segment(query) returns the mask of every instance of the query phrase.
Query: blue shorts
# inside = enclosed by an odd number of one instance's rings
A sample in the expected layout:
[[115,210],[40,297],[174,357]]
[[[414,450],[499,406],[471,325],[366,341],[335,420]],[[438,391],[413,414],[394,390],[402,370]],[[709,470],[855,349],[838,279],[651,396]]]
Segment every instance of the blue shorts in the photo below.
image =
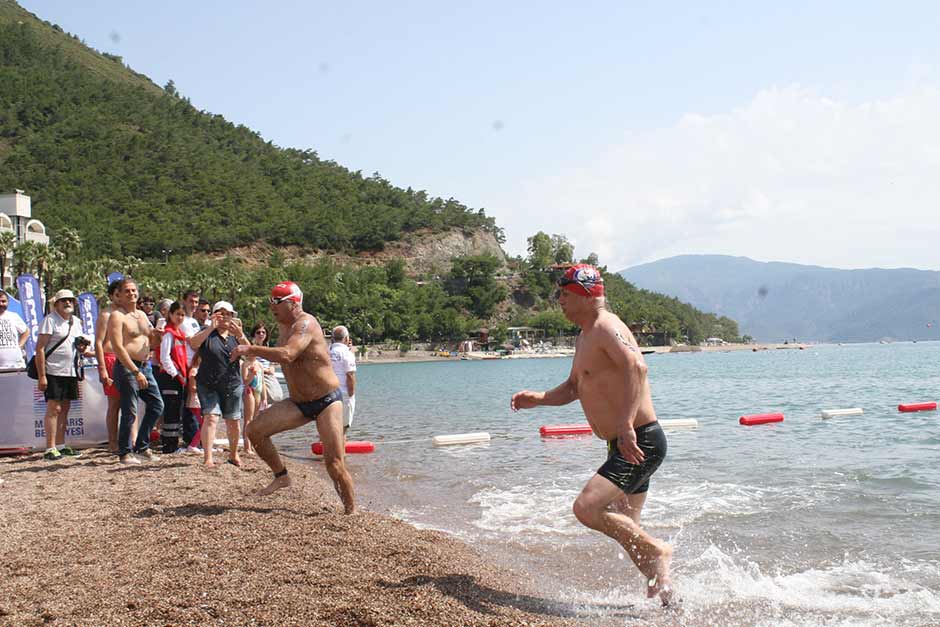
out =
[[226,420],[239,420],[242,416],[242,404],[243,386],[232,389],[218,388],[206,386],[197,382],[197,392],[203,417],[210,414],[220,415]]

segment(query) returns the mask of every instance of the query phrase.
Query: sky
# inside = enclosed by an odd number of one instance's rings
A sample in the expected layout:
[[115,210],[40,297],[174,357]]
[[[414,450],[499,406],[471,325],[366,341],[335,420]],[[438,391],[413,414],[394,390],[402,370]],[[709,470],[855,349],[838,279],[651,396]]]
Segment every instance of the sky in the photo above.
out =
[[940,270],[940,18],[940,3],[930,2],[514,2],[314,2],[307,0],[254,1],[18,0],[28,10],[78,36],[94,48],[122,56],[128,65],[163,86],[169,79],[195,106],[249,127],[279,146],[315,149],[320,156],[367,175],[377,172],[393,183],[483,209],[505,230],[507,253],[526,255],[526,239],[538,231],[567,236],[579,258],[594,252],[612,271],[678,254],[722,254],[843,268],[906,267]]

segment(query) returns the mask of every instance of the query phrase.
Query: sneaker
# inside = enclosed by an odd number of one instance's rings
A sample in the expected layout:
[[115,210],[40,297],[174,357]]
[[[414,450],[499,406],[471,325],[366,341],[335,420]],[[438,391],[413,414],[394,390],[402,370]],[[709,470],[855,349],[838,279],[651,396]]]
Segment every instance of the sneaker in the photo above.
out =
[[43,456],[45,460],[53,461],[57,461],[62,459],[62,454],[58,449],[52,448],[47,450]]
[[58,449],[62,456],[67,456],[76,458],[81,456],[81,453],[75,450],[71,446],[66,445]]
[[154,454],[151,449],[146,449],[146,450],[139,452],[138,456],[142,458],[143,461],[153,462],[157,462],[161,459],[159,456]]
[[199,447],[189,446],[185,449],[185,453],[190,454],[196,454],[201,455],[204,453],[203,449]]
[[131,454],[129,454],[120,458],[119,463],[123,465],[140,465],[141,461]]

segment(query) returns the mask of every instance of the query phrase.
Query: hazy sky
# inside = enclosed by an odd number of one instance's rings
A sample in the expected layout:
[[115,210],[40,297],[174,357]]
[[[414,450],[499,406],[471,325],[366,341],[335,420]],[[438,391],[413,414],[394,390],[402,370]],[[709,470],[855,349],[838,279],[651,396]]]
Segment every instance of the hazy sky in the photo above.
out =
[[81,37],[92,47],[115,54],[162,86],[170,78],[195,106],[250,127],[278,145],[315,149],[321,156],[368,175],[377,171],[393,183],[484,208],[506,230],[508,253],[524,254],[527,237],[539,230],[567,235],[580,257],[595,251],[612,270],[681,253],[713,253],[850,268],[878,266],[940,268],[940,2],[713,2],[563,2],[357,2],[262,1],[19,0],[27,9]]

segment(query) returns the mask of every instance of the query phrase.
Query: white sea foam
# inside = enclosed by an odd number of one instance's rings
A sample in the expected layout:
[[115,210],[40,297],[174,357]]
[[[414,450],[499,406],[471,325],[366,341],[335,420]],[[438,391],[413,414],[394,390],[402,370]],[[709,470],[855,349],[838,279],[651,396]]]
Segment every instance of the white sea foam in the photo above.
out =
[[480,506],[480,518],[472,523],[477,527],[485,531],[511,534],[524,541],[527,534],[534,534],[540,541],[544,541],[544,534],[548,533],[563,536],[577,536],[585,533],[570,509],[579,491],[570,488],[521,486],[508,489],[487,488],[478,492],[471,497],[470,502]]
[[[902,560],[891,565],[891,572],[881,565],[862,560],[850,560],[795,572],[766,573],[749,559],[728,555],[713,545],[696,558],[682,563],[673,572],[674,585],[682,601],[680,614],[665,623],[691,626],[716,625],[723,627],[922,627],[940,625],[940,568],[934,562]],[[556,593],[574,603],[581,613],[605,617],[605,608],[632,604],[644,618],[663,617],[658,608],[643,597],[641,587],[631,587],[615,588],[599,593],[580,590],[561,590]]]
[[678,484],[653,491],[647,501],[643,513],[644,525],[654,528],[671,527],[681,527],[708,516],[717,517],[727,517],[754,514],[767,509],[766,499],[776,491],[771,488],[707,482]]
[[[765,573],[751,560],[731,557],[713,545],[697,558],[684,564],[676,576],[687,610],[712,610],[717,605],[760,603],[770,615],[762,624],[778,626],[784,617],[794,625],[823,624],[837,626],[860,625],[881,627],[891,624],[915,625],[940,623],[940,594],[936,588],[928,588],[921,582],[931,582],[934,587],[940,580],[940,571],[934,563],[902,561],[890,565],[891,571],[880,565],[861,560],[849,560],[796,572]],[[832,623],[809,622],[796,617],[828,617]]]

